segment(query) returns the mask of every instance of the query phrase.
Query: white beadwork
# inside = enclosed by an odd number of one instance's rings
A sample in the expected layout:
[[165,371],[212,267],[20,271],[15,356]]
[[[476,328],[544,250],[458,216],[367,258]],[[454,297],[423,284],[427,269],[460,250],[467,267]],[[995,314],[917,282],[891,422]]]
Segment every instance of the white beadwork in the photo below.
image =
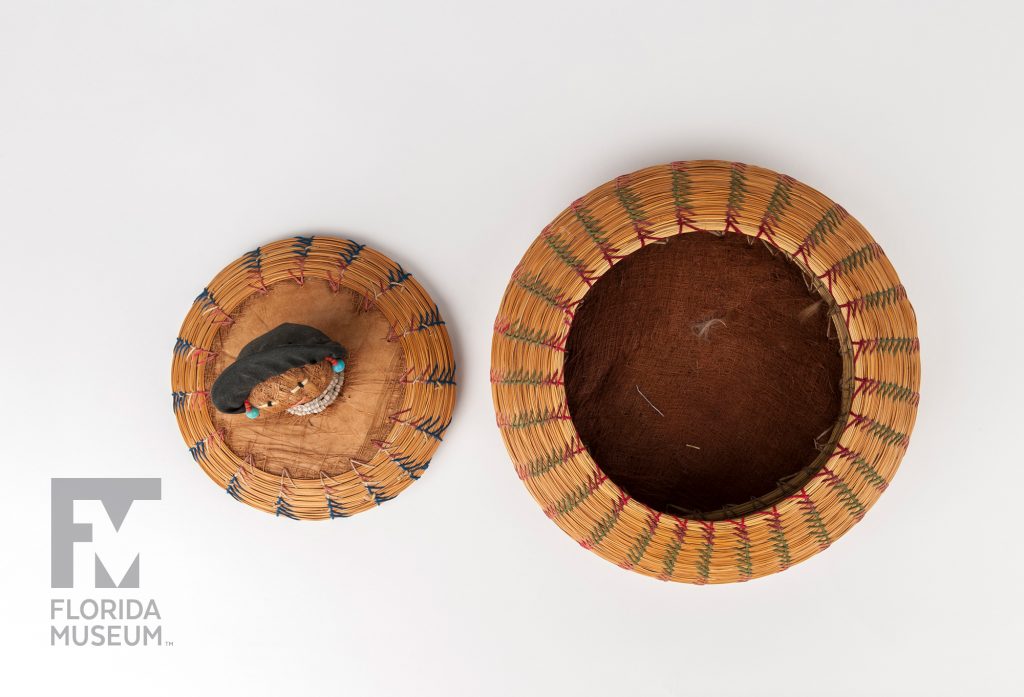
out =
[[333,403],[339,394],[344,381],[344,373],[338,373],[333,376],[331,381],[321,394],[317,397],[307,402],[292,407],[287,409],[287,413],[301,416],[319,413],[325,410],[329,405]]

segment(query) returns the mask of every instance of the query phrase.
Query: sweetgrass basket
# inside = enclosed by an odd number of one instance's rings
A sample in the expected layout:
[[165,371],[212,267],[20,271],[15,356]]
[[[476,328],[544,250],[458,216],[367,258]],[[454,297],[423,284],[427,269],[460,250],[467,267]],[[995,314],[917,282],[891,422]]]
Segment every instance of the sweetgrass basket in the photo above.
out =
[[[781,571],[825,549],[857,523],[888,486],[906,450],[919,402],[920,363],[915,314],[893,267],[871,235],[838,204],[788,176],[755,166],[717,161],[687,161],[647,168],[604,184],[564,209],[530,246],[507,287],[493,329],[491,383],[498,424],[520,479],[548,516],[583,547],[624,568],[660,579],[700,584],[744,581]],[[568,407],[565,373],[566,342],[578,310],[597,281],[623,259],[650,245],[697,232],[743,236],[789,257],[829,302],[843,357],[842,410],[833,433],[802,480],[714,516],[688,516],[654,509],[637,500],[604,473],[580,437]]]
[[[425,472],[449,424],[455,401],[455,367],[450,339],[441,313],[424,288],[400,265],[375,250],[347,239],[316,235],[290,237],[250,251],[223,269],[194,300],[183,322],[173,350],[171,373],[173,412],[192,457],[218,486],[234,499],[279,516],[297,519],[322,519],[352,516],[394,498]],[[217,352],[247,312],[256,312],[265,300],[286,291],[297,309],[317,308],[328,316],[340,313],[380,313],[382,330],[372,339],[373,350],[394,352],[393,368],[370,387],[380,393],[375,400],[387,409],[370,415],[365,435],[357,434],[358,448],[349,453],[317,452],[315,436],[302,455],[309,462],[278,462],[250,447],[240,429],[259,428],[259,422],[223,418],[211,405],[208,392],[220,368]]]

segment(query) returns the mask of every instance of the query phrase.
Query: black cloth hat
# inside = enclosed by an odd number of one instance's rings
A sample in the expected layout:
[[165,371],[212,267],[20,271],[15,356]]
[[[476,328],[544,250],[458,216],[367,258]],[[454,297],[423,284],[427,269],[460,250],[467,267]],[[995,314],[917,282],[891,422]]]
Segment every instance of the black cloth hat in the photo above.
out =
[[219,411],[232,414],[245,413],[244,403],[253,388],[263,381],[297,367],[332,357],[344,360],[347,356],[347,349],[317,329],[306,325],[285,323],[249,342],[239,353],[237,359],[218,376],[211,388],[211,400]]

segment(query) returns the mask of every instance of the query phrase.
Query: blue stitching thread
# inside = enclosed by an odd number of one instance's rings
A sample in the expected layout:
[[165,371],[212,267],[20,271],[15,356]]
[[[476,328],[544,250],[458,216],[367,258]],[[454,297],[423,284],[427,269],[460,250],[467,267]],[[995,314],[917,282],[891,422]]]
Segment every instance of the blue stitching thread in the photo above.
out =
[[368,492],[373,496],[375,505],[380,506],[382,502],[388,501],[394,498],[394,496],[388,496],[382,493],[383,491],[383,487],[378,485],[366,484],[365,486]]
[[414,382],[418,384],[428,384],[434,386],[452,386],[456,385],[455,379],[455,367],[445,368],[435,364],[429,373],[423,373]]
[[194,348],[194,344],[183,338],[177,336],[173,351],[175,355],[181,355],[187,353],[190,349]]
[[283,516],[294,520],[298,520],[298,518],[294,513],[288,503],[280,494],[276,501],[275,516]]
[[206,452],[206,440],[204,439],[198,441],[192,446],[189,449],[190,454],[197,463],[199,462],[201,458],[205,458]]
[[436,303],[432,310],[418,315],[418,322],[409,331],[416,332],[432,327],[446,325],[445,321],[442,319]]
[[188,399],[189,393],[182,391],[172,392],[172,409],[175,414],[184,407]]
[[294,241],[291,247],[299,257],[304,257],[308,256],[309,251],[313,243],[315,236],[295,236]]
[[439,417],[434,417],[427,421],[419,424],[411,423],[407,424],[416,430],[438,441],[442,440],[444,433],[450,424],[450,421],[442,423]]
[[239,481],[237,475],[233,475],[226,488],[226,492],[237,501],[242,502],[241,493],[242,489]]
[[387,277],[389,286],[394,286],[399,284],[411,277],[411,275],[403,269],[401,265],[396,263],[396,268],[390,269]]
[[330,519],[350,517],[351,514],[347,513],[343,508],[340,503],[334,501],[330,496],[326,496],[326,497]]
[[418,462],[411,456],[405,455],[398,457],[388,454],[389,459],[403,470],[411,479],[415,480],[421,477],[423,472],[427,470],[431,460],[422,463]]
[[262,258],[262,252],[260,246],[255,249],[247,252],[243,255],[243,267],[248,270],[253,271],[261,271]]
[[351,265],[359,256],[365,245],[359,244],[351,240],[347,240],[344,244],[344,249],[338,253],[339,255],[346,266]]
[[206,287],[204,287],[203,291],[195,298],[194,303],[202,303],[204,310],[216,309],[223,313],[226,316],[227,315],[219,306],[212,292]]

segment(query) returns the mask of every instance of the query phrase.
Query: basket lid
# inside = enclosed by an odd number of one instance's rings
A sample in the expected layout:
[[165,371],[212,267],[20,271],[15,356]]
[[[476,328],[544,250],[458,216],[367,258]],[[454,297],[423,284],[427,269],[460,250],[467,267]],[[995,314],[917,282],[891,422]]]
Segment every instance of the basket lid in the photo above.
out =
[[[172,356],[173,404],[179,427],[194,459],[233,498],[277,515],[299,519],[345,518],[394,498],[425,471],[450,421],[455,395],[455,372],[450,339],[439,309],[419,283],[398,264],[372,249],[348,240],[325,236],[300,236],[275,242],[250,252],[226,267],[198,296],[186,316]],[[285,411],[270,401],[252,405],[247,396],[263,389],[278,389],[295,404]],[[296,385],[276,386],[273,381],[287,379],[294,370],[323,380],[310,392],[302,375],[291,376]]]

